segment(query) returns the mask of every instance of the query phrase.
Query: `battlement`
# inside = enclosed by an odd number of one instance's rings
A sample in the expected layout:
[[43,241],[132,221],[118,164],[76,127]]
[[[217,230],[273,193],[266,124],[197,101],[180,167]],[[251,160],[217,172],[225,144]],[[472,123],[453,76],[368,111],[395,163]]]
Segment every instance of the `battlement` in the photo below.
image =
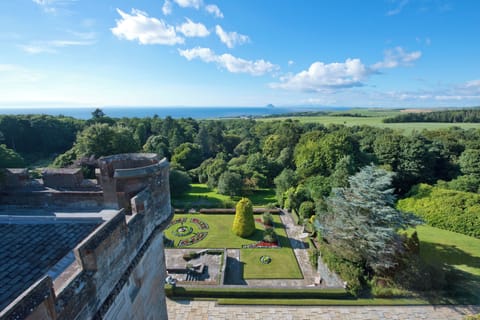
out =
[[125,318],[166,318],[166,306],[164,302],[164,280],[166,275],[163,242],[163,232],[173,216],[170,200],[169,179],[169,163],[165,160],[159,161],[155,154],[123,154],[99,159],[99,175],[103,190],[104,208],[116,206],[118,210],[111,218],[101,224],[73,249],[74,259],[54,280],[48,276],[40,279],[32,285],[20,296],[0,312],[0,319],[22,318],[33,319],[80,319],[103,318],[112,319]]

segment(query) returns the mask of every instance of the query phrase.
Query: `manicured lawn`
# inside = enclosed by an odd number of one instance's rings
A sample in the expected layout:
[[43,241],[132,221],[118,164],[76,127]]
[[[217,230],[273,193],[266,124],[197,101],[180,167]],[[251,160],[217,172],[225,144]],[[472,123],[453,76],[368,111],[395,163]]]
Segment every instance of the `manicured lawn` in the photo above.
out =
[[440,302],[444,301],[452,303],[469,304],[480,304],[480,239],[478,239],[457,233],[424,225],[416,227],[420,241],[420,254],[424,260],[434,264],[442,265],[444,264],[454,268],[451,276],[447,279],[448,287],[445,297],[441,296],[433,298]]
[[[292,249],[288,248],[274,249],[260,249],[247,249],[241,250],[240,259],[243,264],[244,272],[244,279],[302,279],[303,276],[296,259],[292,253]],[[262,264],[259,259],[263,256],[267,256],[271,258],[271,262],[268,264]]]
[[[224,208],[226,204],[232,208],[241,197],[232,197],[220,194],[210,188],[205,184],[192,184],[189,192],[181,197],[171,199],[174,207],[181,208]],[[252,202],[254,206],[264,206],[269,203],[275,202],[275,193],[273,189],[261,189],[253,191],[253,194],[246,195]]]
[[[231,230],[233,224],[234,214],[178,214],[172,219],[185,218],[188,220],[184,223],[184,226],[193,228],[193,233],[184,237],[174,235],[174,231],[182,225],[178,224],[170,226],[165,232],[166,237],[174,241],[174,247],[178,248],[179,241],[190,238],[194,233],[201,232],[208,232],[206,238],[196,243],[186,247],[180,248],[240,248],[244,245],[252,244],[263,239],[263,232],[264,228],[261,223],[256,222],[256,230],[254,234],[248,238],[241,238],[234,234]],[[282,247],[290,248],[290,244],[286,235],[285,229],[281,223],[279,215],[273,215],[275,226],[275,230],[279,238]],[[208,229],[202,231],[196,224],[191,222],[191,218],[196,218],[208,224]],[[259,219],[262,215],[255,215],[255,219]]]
[[423,258],[428,261],[434,261],[446,263],[458,269],[474,275],[480,276],[480,239],[478,239],[457,233],[423,225],[416,228],[420,239],[420,251]]

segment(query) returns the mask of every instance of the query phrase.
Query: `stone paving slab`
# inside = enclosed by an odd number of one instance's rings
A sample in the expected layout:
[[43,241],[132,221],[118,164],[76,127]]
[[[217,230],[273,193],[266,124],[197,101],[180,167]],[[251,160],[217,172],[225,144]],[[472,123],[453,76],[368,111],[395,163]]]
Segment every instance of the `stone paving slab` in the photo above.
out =
[[343,319],[347,320],[364,319],[397,319],[401,320],[412,319],[424,319],[447,320],[463,319],[465,315],[480,313],[480,306],[390,306],[375,306],[361,307],[357,306],[353,307],[343,306],[302,306],[298,307],[286,306],[218,306],[214,301],[194,301],[184,300],[176,301],[167,299],[167,307],[169,320],[212,320],[225,319],[234,320],[273,319],[278,320]]

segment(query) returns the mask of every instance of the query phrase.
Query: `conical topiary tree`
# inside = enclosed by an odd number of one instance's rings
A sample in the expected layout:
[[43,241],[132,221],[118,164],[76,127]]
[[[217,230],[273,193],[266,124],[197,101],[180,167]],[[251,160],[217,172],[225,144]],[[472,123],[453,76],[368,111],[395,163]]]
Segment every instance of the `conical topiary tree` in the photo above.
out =
[[251,235],[255,230],[255,223],[253,215],[253,207],[251,201],[247,198],[243,198],[236,204],[236,211],[234,220],[232,230],[235,234],[241,237],[247,237]]

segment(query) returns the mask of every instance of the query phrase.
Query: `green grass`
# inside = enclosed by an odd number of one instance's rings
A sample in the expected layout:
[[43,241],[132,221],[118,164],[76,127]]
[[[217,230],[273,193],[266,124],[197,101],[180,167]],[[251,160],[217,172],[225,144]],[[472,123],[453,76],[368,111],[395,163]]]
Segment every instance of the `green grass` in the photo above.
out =
[[[188,222],[183,225],[194,227],[194,232],[203,231],[198,229],[196,225],[190,222],[190,218],[195,217],[207,223],[210,229],[204,231],[209,232],[206,238],[197,243],[187,247],[180,247],[183,248],[240,248],[244,245],[252,244],[263,239],[263,224],[256,222],[256,230],[253,235],[247,238],[241,238],[234,234],[231,230],[233,224],[234,214],[177,214],[173,218],[186,217]],[[282,248],[290,248],[290,244],[283,226],[280,221],[280,216],[273,214],[275,230],[279,238]],[[173,234],[173,232],[180,224],[176,224],[165,230],[165,234],[169,239],[174,240],[175,248],[179,241],[190,237],[191,236],[179,237]],[[259,219],[262,215],[255,215],[255,219]]]
[[447,128],[454,126],[465,129],[474,128],[480,128],[480,123],[400,123],[383,123],[382,120],[387,117],[383,116],[353,117],[337,116],[307,116],[305,117],[283,117],[259,119],[257,120],[264,121],[284,120],[288,119],[297,120],[302,123],[321,123],[325,125],[336,124],[336,125],[357,126],[367,125],[369,126],[394,129],[402,131],[407,134],[413,131],[420,131],[424,129],[431,130]]
[[442,262],[452,266],[458,269],[476,276],[480,276],[480,239],[478,239],[461,234],[424,225],[416,227],[420,241],[420,249],[421,255],[426,261],[435,262]]
[[[240,259],[243,264],[244,262],[244,279],[302,279],[303,276],[295,256],[291,254],[292,249],[288,248],[283,248],[279,249],[247,249],[241,250]],[[260,261],[260,257],[265,255],[268,256],[272,259],[270,264],[262,264]]]
[[177,298],[187,298],[216,299],[229,298],[254,300],[263,299],[322,299],[352,299],[351,295],[343,289],[321,288],[269,288],[247,287],[204,287],[179,286],[173,287],[167,284],[165,287],[167,296]]
[[293,306],[398,306],[421,305],[430,305],[431,303],[426,300],[413,298],[389,299],[310,299],[264,299],[232,298],[222,298],[217,300],[217,304],[222,305],[270,305]]
[[448,283],[448,287],[446,292],[433,293],[436,295],[431,299],[437,302],[444,302],[468,304],[480,304],[480,239],[478,239],[457,233],[436,228],[429,226],[424,225],[416,227],[420,242],[420,255],[426,261],[432,264],[442,265],[445,264],[454,269]]
[[[192,208],[190,207],[199,208],[224,208],[227,203],[234,204],[242,197],[232,197],[220,194],[210,188],[205,184],[192,184],[188,193],[180,197],[172,198],[173,206],[179,208]],[[274,189],[260,189],[252,192],[252,194],[246,195],[252,202],[254,206],[263,206],[276,201]]]

